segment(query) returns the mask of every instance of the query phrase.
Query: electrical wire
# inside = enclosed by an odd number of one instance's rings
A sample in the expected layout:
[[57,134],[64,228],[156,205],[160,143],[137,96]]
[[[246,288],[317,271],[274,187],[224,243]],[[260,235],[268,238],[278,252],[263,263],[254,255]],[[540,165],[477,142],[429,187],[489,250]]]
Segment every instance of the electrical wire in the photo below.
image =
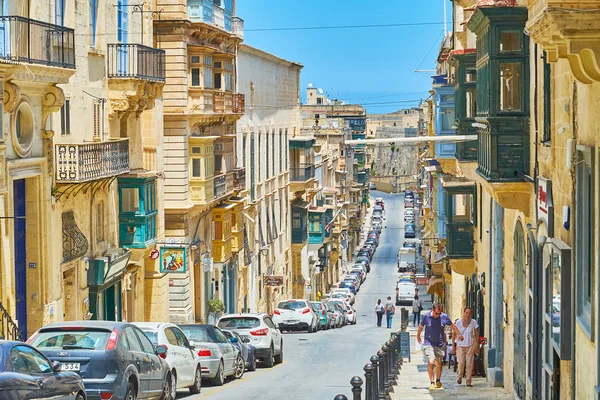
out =
[[379,27],[402,27],[413,26],[436,25],[443,25],[443,22],[423,22],[421,23],[407,23],[385,24],[357,25],[324,26],[306,27],[290,27],[268,28],[245,29],[246,32],[254,32],[275,31],[314,30],[346,29],[378,28]]
[[442,35],[443,35],[444,31],[442,30],[439,35],[436,39],[433,45],[427,53],[419,65],[415,70],[419,70],[422,65],[425,61],[433,49],[437,46],[439,46],[439,40]]

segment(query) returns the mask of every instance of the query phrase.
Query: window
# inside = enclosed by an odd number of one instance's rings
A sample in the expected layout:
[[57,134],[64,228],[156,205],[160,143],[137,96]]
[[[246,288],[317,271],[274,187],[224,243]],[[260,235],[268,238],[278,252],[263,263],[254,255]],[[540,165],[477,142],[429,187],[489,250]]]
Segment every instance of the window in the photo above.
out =
[[189,343],[188,340],[181,330],[177,328],[172,328],[173,332],[175,335],[177,339],[179,346],[188,348],[189,347]]
[[225,89],[227,91],[232,91],[232,74],[230,73],[224,73]]
[[309,228],[310,232],[316,233],[320,233],[322,230],[321,223],[322,215],[320,214],[313,214],[311,215],[310,216],[310,221]]
[[144,335],[142,331],[138,329],[134,328],[135,333],[137,336],[141,345],[142,349],[142,351],[148,354],[155,354],[154,349],[154,347],[146,335]]
[[67,99],[61,109],[60,115],[61,117],[61,135],[65,136],[66,135],[70,135],[70,100]]
[[448,108],[444,108],[442,112],[441,111],[442,121],[442,125],[441,129],[444,130],[452,130],[455,122],[455,113],[453,109]]
[[201,176],[201,170],[202,160],[197,158],[193,158],[192,161],[192,177],[195,178],[200,178]]
[[578,147],[577,155],[576,180],[576,207],[575,211],[576,225],[576,298],[577,319],[591,338],[592,334],[592,286],[594,279],[593,273],[594,247],[594,217],[595,209],[593,188],[595,179],[594,174],[594,162],[591,148],[583,147]]
[[178,340],[174,332],[174,328],[171,328],[169,327],[164,330],[165,336],[166,337],[169,344],[175,346],[179,346]]
[[501,94],[500,103],[500,110],[505,111],[521,111],[521,63],[502,63],[500,66],[500,90]]
[[208,89],[213,88],[213,82],[212,69],[211,67],[207,67],[205,66],[203,70],[203,75],[204,73],[203,80],[203,87]]
[[154,183],[145,186],[145,213],[147,214],[156,211],[155,189],[155,187]]
[[286,127],[285,132],[285,152],[284,150],[285,156],[285,165],[287,166],[289,165],[288,162],[289,144],[288,137],[288,130]]
[[126,327],[124,331],[124,336],[125,336],[129,346],[128,346],[130,351],[135,352],[143,352],[142,346],[141,345],[132,327]]
[[214,89],[221,89],[222,85],[222,81],[221,80],[222,76],[220,72],[215,72],[214,75]]
[[477,73],[476,69],[467,69],[465,73],[465,82],[470,83],[476,82],[477,78]]
[[261,147],[262,137],[261,132],[259,132],[258,137],[258,153],[259,157],[258,164],[258,177],[259,183],[262,179],[261,170],[261,159],[260,161],[261,155]]
[[299,212],[293,212],[292,215],[292,221],[293,223],[292,228],[295,229],[302,229],[301,218],[301,213]]
[[547,55],[545,51],[543,54],[543,73],[544,77],[543,92],[543,112],[544,117],[543,138],[543,142],[551,142],[552,120],[552,107],[551,103],[552,99],[551,70],[551,64],[547,60]]
[[90,46],[94,48],[96,47],[96,30],[97,20],[98,4],[98,0],[90,0]]
[[282,155],[283,149],[283,145],[282,141],[283,135],[282,129],[280,127],[279,132],[279,173],[282,173],[283,170],[282,167],[283,153]]
[[191,64],[200,64],[200,56],[196,55],[192,55],[190,60]]
[[[275,163],[276,153],[277,153],[275,149],[275,131],[273,128],[272,133],[272,174],[275,175]],[[280,155],[281,157],[281,154]]]
[[96,215],[96,242],[100,242],[104,240],[104,205],[103,201],[101,201],[97,204]]
[[517,30],[513,30],[509,31],[500,31],[500,52],[504,52],[521,51],[521,32]]
[[102,128],[101,127],[102,116],[101,107],[102,107],[101,103],[95,101],[94,103],[93,101],[93,134],[95,138],[100,139],[101,135]]
[[466,95],[466,113],[465,117],[468,118],[475,118],[476,114],[476,88],[468,88],[467,87],[465,97]]
[[36,350],[30,347],[24,346],[16,346],[10,351],[9,358],[13,371],[28,374],[52,373],[53,371],[52,367],[46,358],[43,356]]
[[246,165],[246,154],[247,142],[247,138],[246,134],[243,135],[242,148],[242,165],[245,169]]
[[55,24],[60,26],[64,26],[65,3],[65,0],[55,0]]
[[320,97],[318,97],[317,100],[317,104],[322,104],[323,103],[322,100],[324,100]]
[[200,68],[191,68],[191,86],[195,87],[199,87],[200,85]]
[[139,190],[136,188],[122,188],[121,194],[122,208],[122,213],[133,212],[140,212],[139,203]]
[[266,177],[268,180],[269,176],[269,161],[270,157],[269,146],[269,133],[267,129],[265,136],[266,140]]

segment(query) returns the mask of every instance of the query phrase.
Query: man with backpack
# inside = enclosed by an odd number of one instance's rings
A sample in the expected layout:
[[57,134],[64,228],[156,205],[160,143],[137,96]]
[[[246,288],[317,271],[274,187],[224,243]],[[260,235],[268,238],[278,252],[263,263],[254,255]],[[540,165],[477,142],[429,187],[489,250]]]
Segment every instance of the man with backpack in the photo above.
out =
[[392,328],[392,319],[395,312],[395,307],[394,303],[391,298],[391,296],[388,296],[386,302],[384,306],[386,316],[387,324],[387,328]]

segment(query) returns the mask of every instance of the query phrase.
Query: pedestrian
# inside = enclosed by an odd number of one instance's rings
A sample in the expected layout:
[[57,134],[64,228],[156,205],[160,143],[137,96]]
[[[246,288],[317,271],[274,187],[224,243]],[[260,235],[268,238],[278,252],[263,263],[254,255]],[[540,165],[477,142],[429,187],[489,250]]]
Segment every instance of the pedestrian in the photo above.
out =
[[375,313],[377,316],[377,326],[380,327],[381,327],[382,319],[384,312],[384,307],[381,303],[381,299],[378,299],[377,303],[375,307]]
[[[417,340],[419,344],[423,343],[424,353],[428,360],[428,373],[430,380],[430,390],[434,390],[437,388],[444,388],[441,382],[442,366],[445,353],[445,335],[444,328],[449,325],[460,340],[464,340],[464,338],[447,314],[443,313],[443,304],[433,304],[431,312],[424,314],[417,331]],[[424,339],[424,344],[421,336],[423,330],[425,330]],[[434,381],[434,366],[436,378]]]
[[387,324],[387,328],[391,328],[392,326],[392,319],[395,312],[395,306],[391,299],[391,296],[388,296],[384,307],[386,315]]
[[417,327],[416,326],[420,324],[421,318],[420,314],[423,309],[423,304],[421,299],[419,298],[418,293],[415,293],[415,295],[412,303],[413,321],[413,326]]
[[465,370],[466,365],[466,383],[467,387],[472,387],[472,375],[473,371],[474,355],[478,354],[479,350],[479,345],[478,341],[479,335],[478,322],[472,318],[473,311],[471,307],[465,307],[462,318],[456,321],[456,326],[463,339],[457,338],[453,335],[453,341],[455,348],[458,365],[458,378],[457,383],[461,385]]

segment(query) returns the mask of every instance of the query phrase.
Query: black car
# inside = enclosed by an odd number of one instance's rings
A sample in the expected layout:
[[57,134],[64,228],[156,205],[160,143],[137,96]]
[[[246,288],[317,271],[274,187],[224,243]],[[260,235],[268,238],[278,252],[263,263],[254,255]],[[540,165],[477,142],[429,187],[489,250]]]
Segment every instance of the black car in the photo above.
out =
[[73,372],[62,370],[60,363],[54,363],[36,349],[23,342],[0,340],[0,399],[5,400],[20,400],[44,398],[71,400],[85,400],[86,396],[83,382],[80,376]]
[[39,330],[28,340],[29,344],[37,348],[51,360],[59,362],[62,370],[77,372],[83,380],[87,397],[91,399],[152,399],[171,400],[171,375],[166,359],[167,347],[160,345],[155,347],[139,328],[129,323],[109,321],[74,321],[46,325]]

